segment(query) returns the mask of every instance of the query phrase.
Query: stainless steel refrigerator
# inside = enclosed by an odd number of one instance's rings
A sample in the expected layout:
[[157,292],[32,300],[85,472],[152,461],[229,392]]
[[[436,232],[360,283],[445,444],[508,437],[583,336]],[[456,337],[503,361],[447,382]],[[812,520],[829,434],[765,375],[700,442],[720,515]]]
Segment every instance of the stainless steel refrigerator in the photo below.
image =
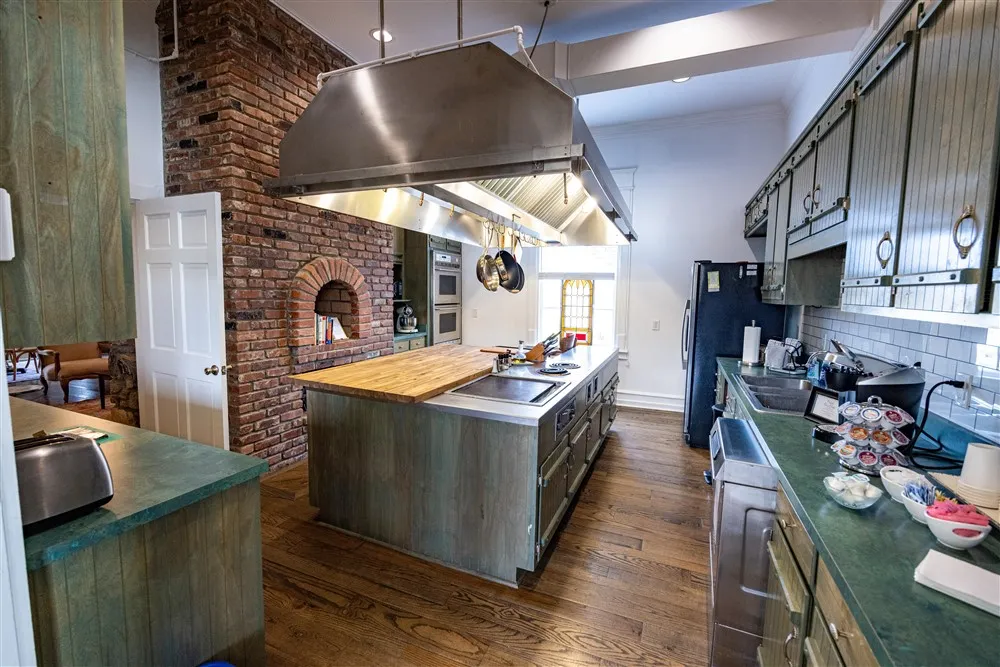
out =
[[783,338],[785,306],[762,303],[760,289],[763,270],[759,263],[717,263],[702,259],[693,263],[691,297],[686,304],[682,327],[682,366],[686,371],[684,415],[684,434],[686,442],[693,447],[708,448],[710,428],[714,420],[712,408],[716,393],[716,357],[742,357],[744,327],[754,321],[761,329],[761,344],[772,338]]

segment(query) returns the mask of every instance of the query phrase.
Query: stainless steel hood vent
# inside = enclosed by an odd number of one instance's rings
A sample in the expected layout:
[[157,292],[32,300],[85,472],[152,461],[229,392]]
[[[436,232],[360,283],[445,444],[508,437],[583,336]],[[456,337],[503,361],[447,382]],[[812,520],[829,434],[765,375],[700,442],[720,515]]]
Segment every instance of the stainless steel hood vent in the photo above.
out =
[[267,186],[280,197],[317,207],[474,244],[483,242],[484,222],[504,225],[540,242],[567,245],[620,245],[636,239],[625,202],[572,98],[490,42],[406,58],[399,57],[330,73],[316,97],[286,134],[280,145],[280,176]]

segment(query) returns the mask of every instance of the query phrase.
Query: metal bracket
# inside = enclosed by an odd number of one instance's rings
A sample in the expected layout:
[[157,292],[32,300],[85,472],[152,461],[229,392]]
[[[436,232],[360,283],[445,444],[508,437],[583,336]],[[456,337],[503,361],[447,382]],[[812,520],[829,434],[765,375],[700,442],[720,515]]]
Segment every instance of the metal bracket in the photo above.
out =
[[980,269],[957,269],[953,271],[947,271],[905,275],[893,277],[893,284],[897,286],[946,285],[951,284],[962,284],[966,285],[979,283],[981,273]]

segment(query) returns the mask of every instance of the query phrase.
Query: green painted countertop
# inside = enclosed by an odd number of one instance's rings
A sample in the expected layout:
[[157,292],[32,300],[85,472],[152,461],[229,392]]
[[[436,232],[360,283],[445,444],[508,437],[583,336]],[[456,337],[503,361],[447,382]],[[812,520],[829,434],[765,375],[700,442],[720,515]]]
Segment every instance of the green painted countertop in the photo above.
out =
[[112,473],[114,496],[106,505],[80,518],[26,538],[25,551],[29,571],[37,569],[108,537],[120,534],[239,484],[260,476],[269,467],[263,460],[214,448],[173,437],[11,397],[11,410],[14,439],[21,439],[43,429],[49,432],[80,425],[115,434],[121,437],[101,445]]
[[[931,548],[972,562],[994,572],[1000,572],[1000,545],[995,532],[980,546],[968,551],[955,551],[939,545],[927,526],[914,522],[902,505],[891,500],[887,492],[871,509],[856,511],[841,507],[828,497],[821,481],[829,473],[841,469],[828,444],[811,439],[812,423],[801,417],[755,412],[741,386],[733,381],[737,374],[767,375],[765,368],[741,369],[738,359],[718,359],[718,366],[729,382],[731,392],[741,403],[777,471],[780,483],[832,575],[881,665],[983,665],[1000,663],[1000,618],[914,582],[913,571]],[[872,482],[882,488],[878,477]]]

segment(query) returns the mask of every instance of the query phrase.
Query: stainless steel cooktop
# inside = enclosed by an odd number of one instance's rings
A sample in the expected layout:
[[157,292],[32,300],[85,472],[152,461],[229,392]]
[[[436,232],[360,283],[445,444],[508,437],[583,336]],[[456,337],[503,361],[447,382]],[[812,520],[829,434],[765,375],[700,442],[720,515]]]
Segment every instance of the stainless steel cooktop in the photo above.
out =
[[565,383],[549,380],[490,374],[453,390],[447,393],[457,394],[513,403],[532,405],[542,405],[552,398]]

